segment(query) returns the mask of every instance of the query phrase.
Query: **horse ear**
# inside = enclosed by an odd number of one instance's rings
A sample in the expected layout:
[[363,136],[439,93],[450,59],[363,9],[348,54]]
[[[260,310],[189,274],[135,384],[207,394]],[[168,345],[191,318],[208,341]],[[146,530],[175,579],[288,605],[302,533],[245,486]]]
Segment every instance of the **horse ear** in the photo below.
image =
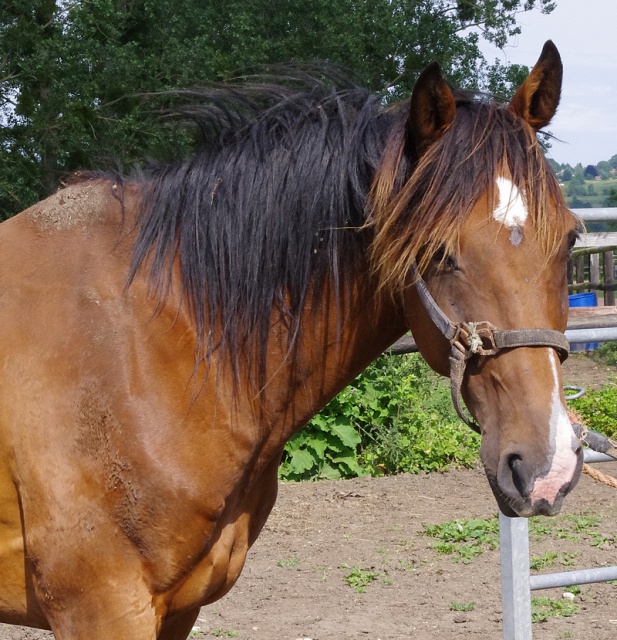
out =
[[452,91],[443,77],[438,63],[433,62],[423,70],[418,79],[412,92],[410,113],[407,125],[407,138],[410,145],[420,155],[435,141],[441,137],[454,119],[456,106]]
[[563,70],[561,59],[558,50],[550,39],[545,44],[539,59],[527,78],[516,92],[509,106],[510,110],[522,118],[536,131],[549,124],[556,112],[560,99]]

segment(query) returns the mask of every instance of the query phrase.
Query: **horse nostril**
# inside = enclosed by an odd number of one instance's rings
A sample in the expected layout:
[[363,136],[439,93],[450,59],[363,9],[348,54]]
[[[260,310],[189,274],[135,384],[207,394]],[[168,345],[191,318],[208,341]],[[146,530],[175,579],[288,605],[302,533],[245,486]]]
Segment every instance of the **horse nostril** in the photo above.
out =
[[533,474],[524,462],[522,458],[519,454],[511,454],[508,460],[508,466],[512,474],[512,480],[515,487],[522,497],[526,498],[532,493],[534,482],[534,478]]

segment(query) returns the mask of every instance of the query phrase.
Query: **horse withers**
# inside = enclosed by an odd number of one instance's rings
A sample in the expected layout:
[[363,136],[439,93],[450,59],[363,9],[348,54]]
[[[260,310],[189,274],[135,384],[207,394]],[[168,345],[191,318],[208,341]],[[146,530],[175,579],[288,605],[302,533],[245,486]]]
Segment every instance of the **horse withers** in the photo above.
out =
[[566,264],[578,228],[536,141],[536,132],[550,122],[559,101],[562,63],[551,42],[508,106],[450,89],[435,64],[421,73],[409,103],[384,109],[380,97],[347,85],[335,91],[324,79],[277,86],[271,84],[204,93],[205,106],[188,108],[208,140],[204,150],[188,160],[132,176],[88,175],[0,226],[0,320],[3,328],[0,430],[0,621],[52,629],[59,640],[186,639],[202,605],[215,601],[231,588],[276,499],[278,463],[286,440],[389,345],[410,329],[430,366],[453,379],[453,399],[462,396],[482,436],[481,458],[499,505],[507,515],[555,514],[580,474],[582,454],[565,412],[559,360],[568,355],[563,336],[567,315]]

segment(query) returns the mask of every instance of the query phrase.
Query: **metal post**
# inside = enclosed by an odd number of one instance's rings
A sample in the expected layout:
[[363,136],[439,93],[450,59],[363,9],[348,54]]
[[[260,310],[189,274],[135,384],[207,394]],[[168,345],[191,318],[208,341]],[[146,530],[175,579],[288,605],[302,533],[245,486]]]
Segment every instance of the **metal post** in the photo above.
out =
[[532,640],[531,619],[531,606],[529,556],[528,520],[524,518],[510,518],[499,512],[500,530],[500,546],[502,581],[503,640]]

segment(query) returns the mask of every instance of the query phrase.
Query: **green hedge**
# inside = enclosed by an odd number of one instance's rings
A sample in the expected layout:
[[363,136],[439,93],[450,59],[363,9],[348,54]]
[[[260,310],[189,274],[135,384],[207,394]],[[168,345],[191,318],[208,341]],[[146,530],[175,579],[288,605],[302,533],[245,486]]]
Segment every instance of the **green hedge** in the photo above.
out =
[[[477,462],[480,438],[463,425],[453,410],[447,381],[434,373],[417,353],[404,356],[382,356],[335,398],[301,431],[286,446],[280,471],[281,479],[289,481],[346,478],[368,475],[390,475],[406,472],[414,473],[446,470],[450,466],[472,467]],[[617,386],[614,382],[597,391],[590,391],[570,405],[580,413],[587,427],[617,439]],[[607,365],[617,365],[617,342],[603,346],[595,357]]]
[[479,437],[462,424],[452,408],[448,385],[431,370],[417,353],[404,356],[382,356],[335,398],[300,432],[287,444],[280,471],[283,480],[300,480],[326,478],[346,478],[369,474],[374,476],[410,472],[445,470],[451,465],[471,467],[476,463],[479,444]]

